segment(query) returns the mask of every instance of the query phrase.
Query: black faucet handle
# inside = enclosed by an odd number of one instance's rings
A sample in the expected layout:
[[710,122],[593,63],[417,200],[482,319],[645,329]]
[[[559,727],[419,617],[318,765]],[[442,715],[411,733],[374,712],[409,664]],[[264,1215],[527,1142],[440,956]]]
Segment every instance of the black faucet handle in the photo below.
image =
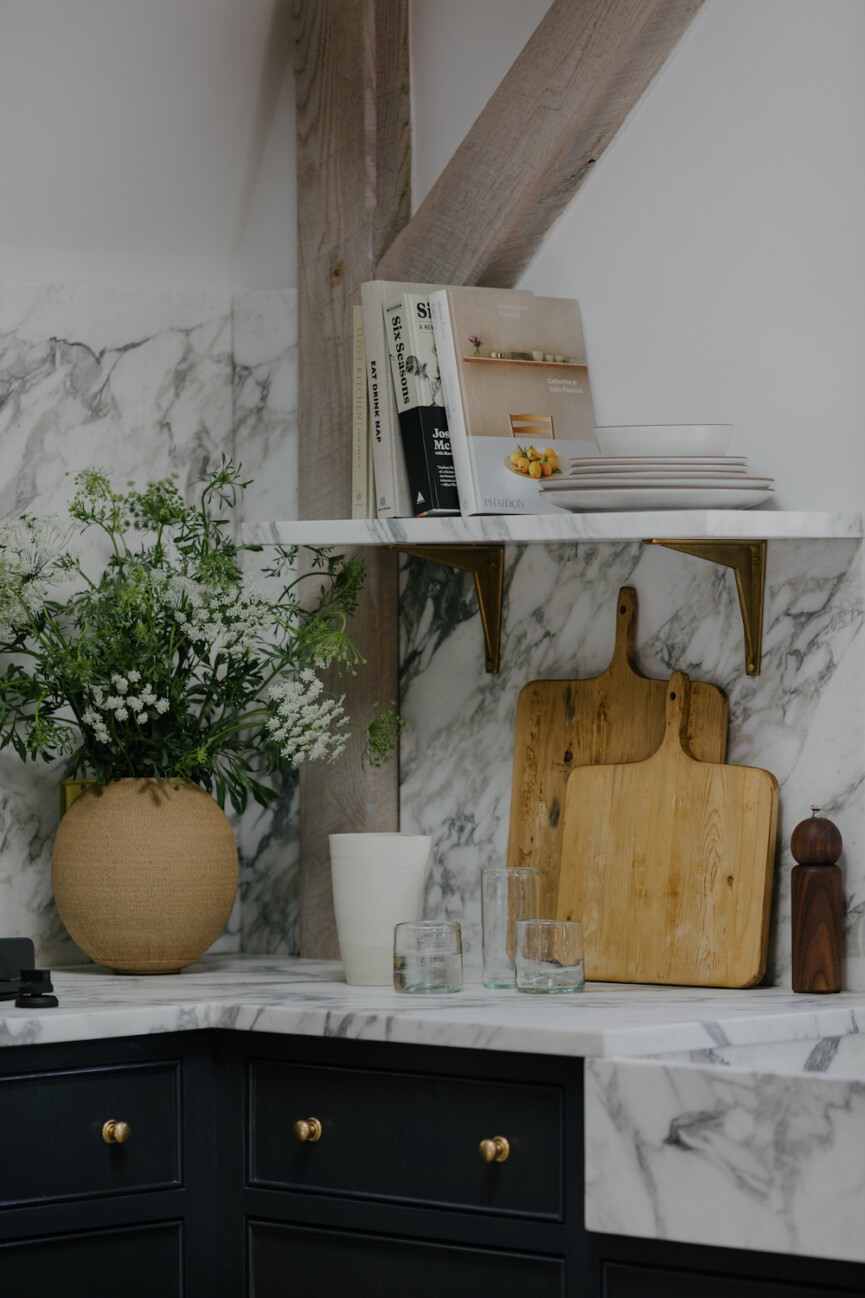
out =
[[53,987],[49,970],[24,969],[20,970],[20,992],[15,1002],[16,1007],[25,1008],[49,1008],[58,1006],[58,1000],[56,996],[52,995]]

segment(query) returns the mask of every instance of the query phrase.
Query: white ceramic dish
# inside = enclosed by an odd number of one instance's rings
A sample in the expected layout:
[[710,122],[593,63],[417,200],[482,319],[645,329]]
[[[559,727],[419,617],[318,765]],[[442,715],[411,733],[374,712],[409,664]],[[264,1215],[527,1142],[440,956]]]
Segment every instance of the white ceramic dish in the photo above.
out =
[[693,455],[724,456],[732,436],[732,425],[686,425],[659,425],[603,426],[594,428],[594,436],[602,455],[613,456],[658,455]]
[[574,457],[570,459],[571,471],[591,468],[617,470],[633,468],[656,468],[660,469],[675,468],[714,469],[745,472],[747,468],[747,457],[715,456],[655,456],[607,457],[598,455],[590,457]]
[[757,489],[773,489],[774,479],[745,476],[688,475],[660,474],[646,474],[590,475],[570,476],[566,479],[557,481],[545,480],[542,489],[556,491],[580,489],[591,490],[621,489],[628,491],[639,490],[649,487],[683,489],[698,488],[716,488],[720,490]]
[[[571,483],[583,482],[587,477],[600,478],[612,482],[634,479],[648,479],[668,481],[685,478],[718,480],[733,483],[752,480],[744,468],[701,468],[694,466],[682,466],[678,467],[625,465],[619,468],[611,466],[572,468],[565,480]],[[560,482],[562,478],[556,477],[553,481]],[[771,481],[768,477],[759,481]],[[548,481],[544,481],[543,485],[548,485]]]
[[541,492],[558,508],[571,512],[605,512],[609,511],[632,512],[645,510],[680,509],[746,509],[761,504],[772,496],[772,488],[685,488],[673,486],[645,487],[626,488],[572,488],[568,490],[551,490],[542,487]]

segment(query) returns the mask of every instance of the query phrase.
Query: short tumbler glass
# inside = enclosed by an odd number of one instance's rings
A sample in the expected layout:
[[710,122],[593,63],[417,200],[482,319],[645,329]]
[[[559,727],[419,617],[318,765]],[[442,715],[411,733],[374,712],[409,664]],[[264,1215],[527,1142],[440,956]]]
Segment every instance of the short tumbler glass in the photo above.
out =
[[488,988],[513,988],[515,984],[514,953],[516,920],[538,918],[539,912],[540,870],[532,867],[495,866],[482,868],[481,874],[482,939],[483,955],[483,984]]
[[521,992],[541,994],[582,992],[585,983],[581,924],[576,921],[549,920],[517,920],[516,925],[516,987]]
[[462,955],[461,930],[459,922],[421,920],[398,923],[394,929],[394,986],[397,991],[415,994],[436,994],[459,992],[462,988]]

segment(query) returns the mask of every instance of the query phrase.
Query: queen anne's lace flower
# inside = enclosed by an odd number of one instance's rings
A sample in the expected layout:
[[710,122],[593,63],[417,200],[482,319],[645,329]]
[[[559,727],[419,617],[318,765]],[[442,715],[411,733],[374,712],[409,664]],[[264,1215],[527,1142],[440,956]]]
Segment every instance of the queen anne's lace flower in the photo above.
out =
[[63,578],[63,566],[70,556],[69,534],[54,516],[16,518],[0,524],[0,637],[5,638],[12,636],[41,614],[51,587]]
[[266,720],[265,725],[283,757],[297,765],[307,757],[311,760],[324,759],[332,762],[344,751],[348,736],[341,728],[348,724],[343,708],[343,698],[320,699],[324,686],[311,669],[303,669],[298,679],[276,682],[270,688],[272,715]]

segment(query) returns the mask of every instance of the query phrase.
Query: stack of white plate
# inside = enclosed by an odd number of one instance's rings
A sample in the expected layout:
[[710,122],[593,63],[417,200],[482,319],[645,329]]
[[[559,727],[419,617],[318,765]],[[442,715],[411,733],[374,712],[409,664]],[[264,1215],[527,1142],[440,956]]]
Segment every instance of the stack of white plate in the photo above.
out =
[[595,429],[600,451],[599,456],[571,459],[562,475],[553,480],[546,480],[540,490],[550,504],[572,512],[593,511],[628,511],[670,509],[738,509],[754,507],[772,497],[774,479],[749,475],[746,457],[725,455],[733,429],[727,425],[677,425]]

